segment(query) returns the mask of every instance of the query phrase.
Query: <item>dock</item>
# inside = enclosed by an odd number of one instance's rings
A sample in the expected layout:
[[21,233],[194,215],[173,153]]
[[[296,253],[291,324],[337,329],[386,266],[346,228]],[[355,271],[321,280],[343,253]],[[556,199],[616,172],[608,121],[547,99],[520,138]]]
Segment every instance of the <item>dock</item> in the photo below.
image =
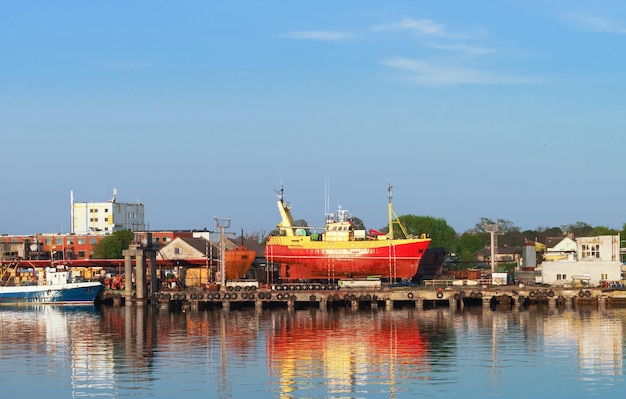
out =
[[[626,306],[626,290],[591,287],[533,287],[501,286],[491,287],[469,286],[440,288],[426,287],[383,287],[376,289],[293,290],[281,291],[266,289],[247,289],[220,291],[213,291],[194,289],[175,291],[162,291],[155,293],[149,298],[139,301],[133,297],[129,300],[134,304],[151,304],[174,309],[190,308],[195,309],[214,309],[219,308],[227,310],[251,307],[258,309],[284,307],[290,309],[309,308],[330,309],[336,307],[348,307],[355,310],[367,308],[379,308],[390,309],[409,306],[418,309],[427,309],[445,307],[453,309],[462,309],[467,306],[487,306],[493,309],[506,307],[511,308],[542,304],[554,308],[562,307],[567,308],[586,306],[599,307]],[[103,304],[126,305],[128,301],[121,293],[105,289],[98,298]]]

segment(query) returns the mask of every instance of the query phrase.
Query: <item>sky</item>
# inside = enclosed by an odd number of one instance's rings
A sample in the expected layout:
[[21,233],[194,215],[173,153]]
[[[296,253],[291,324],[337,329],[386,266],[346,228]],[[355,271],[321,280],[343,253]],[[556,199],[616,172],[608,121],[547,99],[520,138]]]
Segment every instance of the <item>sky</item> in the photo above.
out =
[[70,229],[70,191],[78,202],[104,202],[117,190],[118,202],[143,202],[149,230],[216,228],[215,218],[231,218],[230,231],[266,235],[280,222],[276,201],[281,186],[295,219],[304,219],[312,226],[322,226],[325,214],[340,207],[362,220],[367,228],[381,229],[387,222],[387,185],[392,184],[394,212],[444,219],[458,234],[474,227],[482,217],[508,220],[522,230],[582,223],[619,229],[625,224],[623,175],[626,144],[626,2],[566,0],[384,1],[141,1],[7,1],[0,16],[0,158],[3,184],[0,199],[0,234],[68,233]]

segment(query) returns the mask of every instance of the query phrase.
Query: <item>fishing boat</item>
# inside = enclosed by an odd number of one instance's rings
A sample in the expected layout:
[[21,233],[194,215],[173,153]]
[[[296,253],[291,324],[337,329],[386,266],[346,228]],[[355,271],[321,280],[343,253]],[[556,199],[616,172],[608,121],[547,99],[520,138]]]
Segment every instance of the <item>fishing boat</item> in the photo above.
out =
[[44,269],[38,269],[28,266],[21,267],[18,262],[14,262],[11,266],[4,269],[0,280],[0,304],[70,304],[74,305],[87,304],[94,304],[96,298],[103,286],[99,281],[82,281],[74,276],[72,270],[67,269],[63,266],[56,267],[53,265]]
[[[280,235],[270,236],[267,241],[265,252],[266,259],[275,264],[280,264],[280,277],[284,280],[314,280],[335,281],[343,279],[368,279],[373,277],[392,280],[409,280],[416,274],[420,261],[431,241],[425,234],[415,237],[409,235],[393,210],[391,184],[388,189],[389,196],[388,205],[388,233],[382,233],[371,229],[368,235],[365,230],[355,230],[350,218],[346,212],[340,210],[337,215],[328,215],[322,233],[313,233],[314,228],[295,226],[290,204],[284,201],[283,189],[280,190],[277,203],[282,222],[277,225]],[[394,234],[394,225],[399,225],[404,237],[398,239]]]

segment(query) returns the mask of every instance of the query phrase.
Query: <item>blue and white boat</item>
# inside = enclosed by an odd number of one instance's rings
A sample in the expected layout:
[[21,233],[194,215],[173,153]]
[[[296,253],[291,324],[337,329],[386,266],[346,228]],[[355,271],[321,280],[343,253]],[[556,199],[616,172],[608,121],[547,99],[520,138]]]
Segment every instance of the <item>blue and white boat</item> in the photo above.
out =
[[100,282],[86,281],[76,281],[71,270],[61,270],[54,267],[47,267],[45,271],[43,278],[38,279],[31,283],[19,285],[0,285],[0,305],[9,304],[13,305],[18,304],[69,304],[73,305],[86,304],[93,304],[103,286]]

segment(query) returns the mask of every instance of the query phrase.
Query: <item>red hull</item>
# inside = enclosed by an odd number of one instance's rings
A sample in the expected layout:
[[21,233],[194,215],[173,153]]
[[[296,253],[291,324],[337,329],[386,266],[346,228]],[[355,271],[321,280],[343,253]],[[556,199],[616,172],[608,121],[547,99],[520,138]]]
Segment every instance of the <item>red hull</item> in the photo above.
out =
[[290,247],[286,245],[272,245],[270,240],[267,246],[265,254],[269,262],[281,263],[280,278],[288,280],[332,280],[346,278],[358,278],[372,276],[378,276],[385,278],[410,279],[416,274],[421,259],[430,243],[429,239],[424,240],[409,240],[405,243],[401,240],[389,241],[387,245],[374,246],[365,244],[361,246],[357,244],[345,249],[338,249],[331,244],[316,248]]

